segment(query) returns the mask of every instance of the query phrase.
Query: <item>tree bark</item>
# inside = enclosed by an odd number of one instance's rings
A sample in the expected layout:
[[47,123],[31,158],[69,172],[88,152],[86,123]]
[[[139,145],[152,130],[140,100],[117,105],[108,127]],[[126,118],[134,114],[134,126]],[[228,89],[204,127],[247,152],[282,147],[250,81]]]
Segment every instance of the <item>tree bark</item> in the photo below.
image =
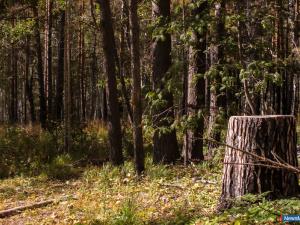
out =
[[299,191],[297,175],[282,169],[272,168],[261,166],[262,162],[255,159],[250,155],[244,153],[233,149],[235,148],[259,155],[275,161],[281,160],[295,167],[298,167],[296,144],[296,124],[294,116],[235,116],[230,118],[229,123],[226,144],[234,148],[226,147],[224,162],[222,192],[220,202],[221,208],[230,206],[230,199],[242,196],[248,193],[257,194],[271,191],[269,198],[276,198],[296,195]]
[[131,124],[133,124],[133,110],[130,103],[130,90],[127,89],[125,79],[126,79],[126,75],[128,76],[132,75],[132,71],[130,65],[131,60],[132,62],[131,50],[132,52],[130,40],[131,42],[130,33],[130,24],[129,26],[130,20],[128,0],[122,0],[121,21],[122,19],[122,28],[120,32],[121,33],[120,42],[120,55],[119,59],[116,51],[116,61],[119,62],[119,75],[122,91],[122,93],[127,111],[128,115],[128,118]]
[[[213,89],[211,90],[210,105],[209,131],[209,136],[215,140],[220,141],[221,135],[221,130],[220,130],[218,117],[220,116],[220,108],[225,111],[226,103],[225,93],[222,93],[220,90],[222,79],[220,74],[222,69],[221,66],[224,60],[224,47],[222,43],[225,35],[225,1],[223,0],[219,3],[215,3],[215,13],[216,23],[214,26],[213,31],[212,43],[210,49],[210,57],[211,67],[215,67],[212,69],[216,70],[216,77],[212,81]],[[215,143],[211,143],[208,147],[209,147],[209,153],[212,157],[214,148],[219,147]]]
[[56,94],[55,101],[56,115],[56,119],[57,121],[61,121],[62,119],[63,99],[64,79],[64,57],[65,37],[65,10],[64,10],[60,12],[59,19],[59,32],[58,53],[58,62],[57,66],[56,85]]
[[12,124],[14,124],[18,122],[18,70],[17,72],[18,59],[16,50],[14,44],[12,44],[11,48],[10,59],[10,63],[11,89],[10,108],[9,119]]
[[64,147],[65,152],[70,152],[72,142],[71,137],[71,103],[72,105],[71,98],[71,51],[70,40],[71,36],[70,25],[71,5],[71,1],[70,0],[66,0],[66,4],[65,25],[65,39],[64,44],[65,42],[64,53],[64,80],[65,78],[64,85]]
[[[162,94],[162,100],[166,103],[161,106],[155,107],[153,118],[155,129],[153,140],[153,159],[154,163],[171,163],[180,157],[175,129],[170,128],[170,127],[174,120],[174,111],[173,96],[171,92],[165,88],[165,82],[170,79],[168,72],[171,66],[171,36],[168,32],[164,31],[164,38],[154,40],[152,58],[153,56],[153,72],[152,76],[153,82],[153,90]],[[152,2],[153,20],[159,20],[158,26],[162,28],[170,22],[170,0],[160,0]]]
[[132,93],[133,125],[134,141],[134,154],[136,170],[139,175],[144,169],[144,153],[143,142],[142,119],[142,109],[141,88],[141,84],[140,61],[140,30],[138,14],[137,12],[138,8],[138,0],[130,0],[130,14],[131,36],[131,43],[132,47],[131,50],[132,60],[131,64],[132,68],[133,88]]
[[[80,87],[80,93],[81,93],[80,97],[81,115],[80,117],[84,123],[86,120],[86,105],[87,100],[86,93],[86,85],[85,64],[85,32],[84,27],[82,23],[82,21],[80,21],[79,34],[79,67]],[[84,1],[81,1],[80,5],[80,9],[79,9],[81,16],[82,17],[84,13]]]
[[[193,42],[189,50],[189,69],[188,76],[187,99],[187,116],[192,119],[193,123],[191,125],[187,130],[184,137],[183,154],[185,162],[192,161],[204,160],[203,149],[204,118],[203,114],[205,109],[205,83],[204,74],[206,71],[206,26],[203,31],[204,32],[200,33],[194,29],[192,36]],[[202,17],[206,11],[207,12],[208,3],[209,2],[205,1],[193,11],[193,16],[197,17],[195,16]],[[198,114],[199,110],[201,113],[200,117]],[[200,75],[202,77],[195,77]]]
[[26,47],[25,52],[26,50],[25,68],[25,85],[26,99],[28,99],[30,111],[31,122],[34,123],[36,122],[35,108],[33,90],[33,77],[32,75],[30,79],[29,76],[29,74],[30,58],[31,57],[30,52],[30,47],[29,38],[27,38],[26,41]]
[[97,102],[97,93],[99,93],[99,89],[97,86],[97,78],[98,80],[97,73],[97,57],[96,53],[97,41],[97,36],[96,32],[94,32],[93,43],[93,47],[91,65],[91,109],[90,114],[89,116],[91,120],[94,120],[96,117],[96,112],[97,106],[96,108]]
[[47,89],[46,88],[47,98],[48,107],[47,109],[48,115],[48,119],[53,119],[53,90],[52,69],[52,13],[53,1],[51,0],[47,0],[46,3],[46,8],[45,29],[45,51],[44,57],[45,55],[44,64],[44,70],[45,82]]
[[118,98],[117,83],[116,79],[117,75],[116,66],[117,68],[116,57],[116,49],[112,18],[111,10],[109,1],[104,0],[96,0],[100,6],[101,14],[101,23],[103,42],[102,40],[104,54],[105,58],[105,63],[107,79],[107,89],[106,87],[107,94],[107,98],[108,128],[110,148],[110,160],[114,165],[118,165],[123,164],[124,158],[123,160],[122,145],[122,139],[120,119],[119,105]]
[[[299,112],[300,104],[300,80],[297,68],[294,73],[293,88],[293,101],[292,111],[293,115],[298,116]],[[295,4],[294,23],[294,27],[293,31],[294,35],[293,39],[294,44],[293,48],[295,49],[299,49],[300,45],[299,37],[300,25],[300,14],[299,9],[300,7],[299,0],[295,0]],[[297,51],[297,56],[299,59],[299,51]],[[297,64],[298,62],[294,63]]]
[[42,47],[40,33],[40,28],[38,14],[38,10],[36,4],[32,6],[34,16],[35,18],[34,30],[35,42],[37,54],[37,72],[38,74],[39,92],[40,110],[39,117],[42,128],[46,128],[47,116],[47,110],[45,92],[43,64],[42,53]]

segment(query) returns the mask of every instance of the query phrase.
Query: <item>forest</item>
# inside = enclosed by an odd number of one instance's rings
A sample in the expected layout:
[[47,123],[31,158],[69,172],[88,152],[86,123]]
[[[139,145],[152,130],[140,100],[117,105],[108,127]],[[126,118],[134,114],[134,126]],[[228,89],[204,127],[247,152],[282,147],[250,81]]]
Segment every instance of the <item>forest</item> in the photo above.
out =
[[0,224],[9,225],[22,224],[131,225],[148,225],[283,224],[300,221],[300,0],[7,0],[0,0]]

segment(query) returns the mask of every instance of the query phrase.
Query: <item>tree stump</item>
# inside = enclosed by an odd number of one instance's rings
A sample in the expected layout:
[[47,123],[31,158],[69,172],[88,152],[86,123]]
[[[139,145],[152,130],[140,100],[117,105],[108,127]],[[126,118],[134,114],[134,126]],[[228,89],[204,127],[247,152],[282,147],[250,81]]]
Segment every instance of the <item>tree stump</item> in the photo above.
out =
[[262,163],[249,154],[236,150],[239,149],[259,155],[270,159],[276,161],[276,156],[293,166],[298,167],[296,144],[296,125],[295,118],[291,116],[274,115],[276,116],[235,116],[230,118],[227,135],[227,146],[225,150],[222,191],[219,208],[230,207],[231,200],[249,193],[256,194],[270,192],[269,197],[273,199],[277,198],[297,195],[299,191],[297,175],[284,169],[272,168],[258,165]]

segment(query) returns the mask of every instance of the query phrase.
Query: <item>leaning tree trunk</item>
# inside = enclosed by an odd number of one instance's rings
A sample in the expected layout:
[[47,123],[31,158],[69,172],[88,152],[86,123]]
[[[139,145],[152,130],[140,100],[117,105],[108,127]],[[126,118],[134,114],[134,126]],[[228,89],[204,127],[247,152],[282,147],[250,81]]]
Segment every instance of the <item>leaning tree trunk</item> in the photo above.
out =
[[265,157],[274,161],[281,160],[295,167],[298,167],[296,147],[296,124],[294,116],[235,116],[230,118],[227,136],[227,146],[225,151],[222,193],[220,200],[221,207],[227,207],[231,205],[229,200],[244,195],[248,193],[257,194],[270,191],[270,198],[286,197],[296,195],[299,191],[297,175],[283,169],[260,166],[264,163],[256,159],[250,155],[237,150],[238,149],[259,155]]

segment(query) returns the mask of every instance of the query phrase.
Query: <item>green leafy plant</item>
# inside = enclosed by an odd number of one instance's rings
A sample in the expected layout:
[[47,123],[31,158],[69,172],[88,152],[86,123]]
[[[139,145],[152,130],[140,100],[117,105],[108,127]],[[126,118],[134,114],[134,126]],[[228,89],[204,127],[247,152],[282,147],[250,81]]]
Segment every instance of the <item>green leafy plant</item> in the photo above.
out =
[[130,199],[126,200],[117,214],[112,221],[111,225],[137,225],[142,224],[138,216],[137,211],[137,207],[135,203],[131,200]]

